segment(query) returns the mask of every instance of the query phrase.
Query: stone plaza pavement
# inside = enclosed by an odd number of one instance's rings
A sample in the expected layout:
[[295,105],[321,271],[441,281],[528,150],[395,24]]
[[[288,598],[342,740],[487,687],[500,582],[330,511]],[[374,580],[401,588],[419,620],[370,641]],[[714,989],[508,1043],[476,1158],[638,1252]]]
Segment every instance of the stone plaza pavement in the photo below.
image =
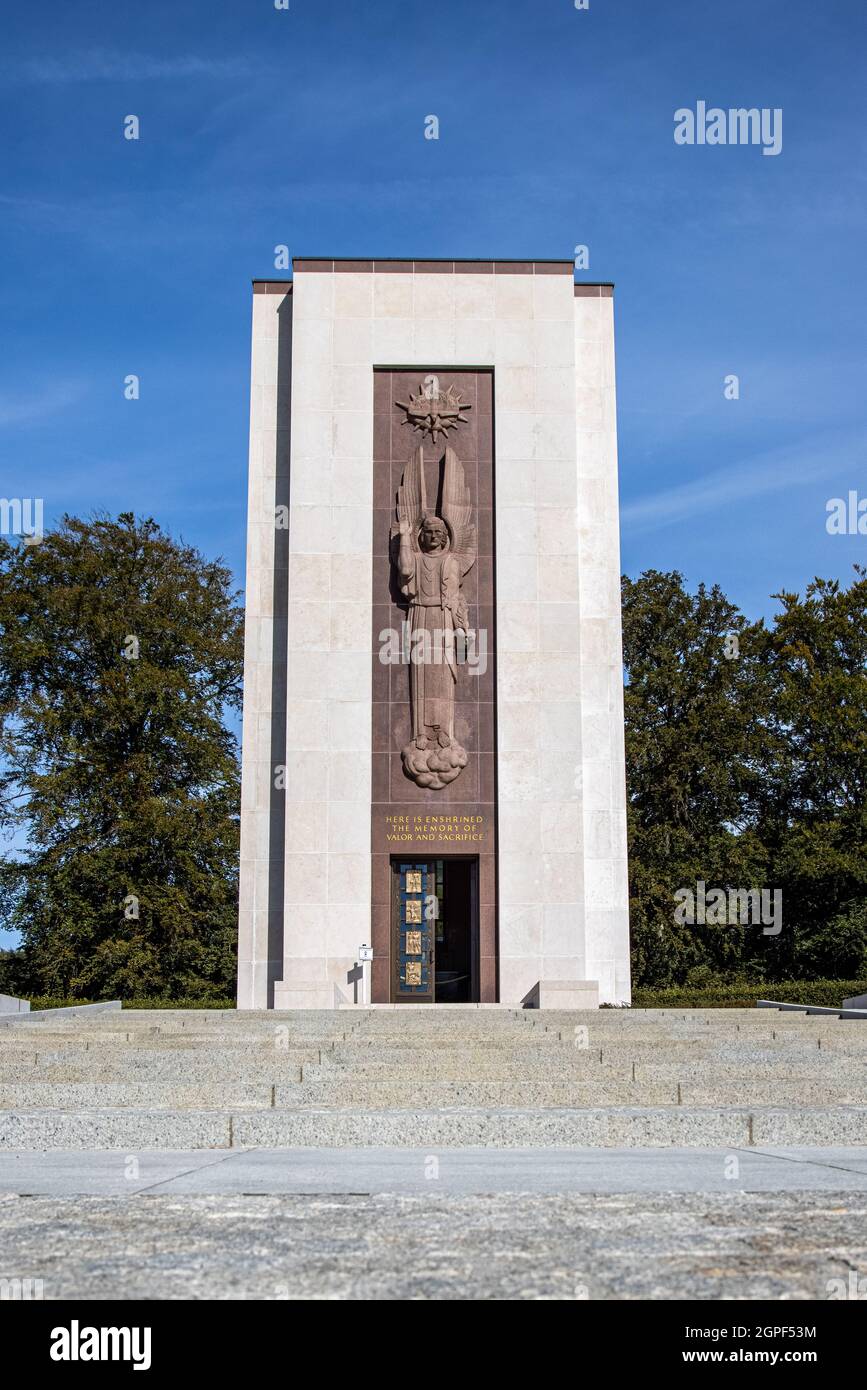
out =
[[608,1011],[562,1014],[491,1009],[382,1010],[321,1013],[116,1012],[89,1017],[22,1020],[0,1030],[0,1278],[42,1278],[46,1298],[570,1299],[824,1299],[852,1278],[867,1278],[867,1024],[765,1011]]

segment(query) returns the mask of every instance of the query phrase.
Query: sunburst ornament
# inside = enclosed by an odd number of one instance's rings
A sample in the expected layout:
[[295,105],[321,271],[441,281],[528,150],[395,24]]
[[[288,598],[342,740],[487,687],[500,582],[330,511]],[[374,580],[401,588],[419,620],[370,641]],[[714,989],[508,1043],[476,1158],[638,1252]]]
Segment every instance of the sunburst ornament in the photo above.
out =
[[395,402],[406,414],[406,422],[422,433],[429,433],[435,444],[440,434],[447,438],[448,433],[467,421],[462,412],[471,409],[471,405],[461,402],[460,393],[451,386],[441,393],[438,377],[430,376],[420,386],[418,395],[410,395],[409,402]]

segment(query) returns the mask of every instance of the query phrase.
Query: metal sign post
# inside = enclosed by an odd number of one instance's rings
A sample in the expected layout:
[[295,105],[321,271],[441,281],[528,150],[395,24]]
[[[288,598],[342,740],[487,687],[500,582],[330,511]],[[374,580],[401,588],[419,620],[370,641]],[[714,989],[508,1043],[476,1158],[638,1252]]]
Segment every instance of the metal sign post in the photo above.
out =
[[362,966],[363,977],[362,982],[362,1006],[369,1006],[371,1002],[371,964],[373,957],[373,947],[363,943],[358,950],[358,959]]

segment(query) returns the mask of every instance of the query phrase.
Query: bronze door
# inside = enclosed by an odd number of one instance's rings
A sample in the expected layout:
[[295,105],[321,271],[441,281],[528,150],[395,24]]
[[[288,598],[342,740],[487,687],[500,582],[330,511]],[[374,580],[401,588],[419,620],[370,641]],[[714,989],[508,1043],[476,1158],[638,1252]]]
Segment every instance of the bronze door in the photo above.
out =
[[392,860],[391,957],[391,1002],[411,1002],[471,1003],[479,1001],[479,956],[478,857],[463,856],[426,860],[396,858]]
[[427,861],[399,861],[394,864],[393,893],[392,999],[396,1002],[434,1002],[434,970],[436,903],[432,865]]

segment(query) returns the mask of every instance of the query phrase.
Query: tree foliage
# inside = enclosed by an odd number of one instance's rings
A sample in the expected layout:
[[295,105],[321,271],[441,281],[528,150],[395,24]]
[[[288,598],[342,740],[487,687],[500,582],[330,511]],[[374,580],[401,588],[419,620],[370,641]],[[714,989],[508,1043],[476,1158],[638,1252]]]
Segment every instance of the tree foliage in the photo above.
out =
[[[636,580],[623,579],[625,695],[632,932],[635,976],[639,983],[665,986],[735,975],[771,979],[858,975],[867,968],[867,844],[864,795],[867,782],[867,577],[858,569],[850,588],[816,578],[802,599],[786,592],[774,596],[782,607],[770,627],[747,621],[716,587],[688,594],[680,574],[649,571]],[[783,896],[783,931],[772,937],[754,926],[678,925],[674,918],[674,893],[699,881],[713,887],[781,889]]]
[[239,782],[236,740],[225,724],[225,713],[240,706],[243,619],[228,569],[165,535],[154,521],[123,513],[116,521],[100,515],[88,521],[67,517],[37,545],[0,544],[0,729],[2,821],[25,847],[0,867],[2,922],[23,937],[14,972],[19,989],[84,997],[146,993],[170,996],[233,990],[236,919]]

